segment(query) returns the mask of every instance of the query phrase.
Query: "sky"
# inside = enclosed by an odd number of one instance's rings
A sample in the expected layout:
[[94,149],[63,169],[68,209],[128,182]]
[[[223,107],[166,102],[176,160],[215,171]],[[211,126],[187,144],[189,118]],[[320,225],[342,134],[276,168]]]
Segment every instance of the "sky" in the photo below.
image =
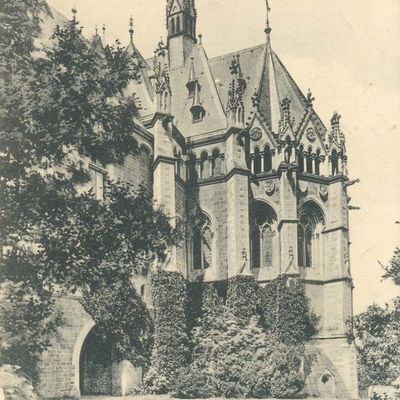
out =
[[[350,188],[351,204],[362,208],[358,211],[350,211],[351,269],[354,280],[354,312],[363,312],[373,301],[381,305],[400,294],[400,290],[389,282],[380,280],[383,272],[378,262],[387,264],[400,240],[400,213],[400,4],[399,0],[270,0],[272,35],[272,47],[304,93],[310,88],[316,99],[314,106],[327,127],[333,111],[337,110],[342,116],[342,129],[346,136],[346,144],[349,161],[349,174],[351,179],[360,178],[360,183]],[[71,7],[77,7],[79,19],[87,36],[93,35],[97,24],[100,30],[104,23],[106,40],[111,42],[118,38],[127,45],[129,39],[128,26],[130,15],[134,19],[135,44],[146,58],[151,56],[161,36],[165,37],[165,0],[47,0],[51,5],[67,17],[71,16]],[[198,20],[198,33],[202,33],[204,47],[209,57],[220,55],[264,43],[265,0],[197,0]]]

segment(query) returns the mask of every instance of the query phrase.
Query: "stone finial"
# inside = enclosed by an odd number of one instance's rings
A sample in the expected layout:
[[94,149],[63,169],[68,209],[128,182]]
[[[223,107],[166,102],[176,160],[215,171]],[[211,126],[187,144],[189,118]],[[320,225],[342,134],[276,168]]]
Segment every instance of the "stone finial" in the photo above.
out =
[[256,87],[254,91],[254,92],[251,98],[253,108],[258,109],[260,101],[259,91]]
[[310,89],[308,89],[307,97],[306,102],[306,104],[307,108],[311,108],[313,107],[313,103],[315,99],[316,98],[312,96],[312,93]]
[[340,123],[341,115],[339,115],[337,111],[335,111],[331,119],[331,134],[333,138],[337,142],[343,138],[344,140],[344,137],[341,131],[340,127]]
[[286,96],[282,99],[281,104],[281,119],[279,124],[280,126],[281,131],[285,130],[288,126],[292,126],[293,124],[293,120],[291,117],[290,108],[291,104],[291,100]]

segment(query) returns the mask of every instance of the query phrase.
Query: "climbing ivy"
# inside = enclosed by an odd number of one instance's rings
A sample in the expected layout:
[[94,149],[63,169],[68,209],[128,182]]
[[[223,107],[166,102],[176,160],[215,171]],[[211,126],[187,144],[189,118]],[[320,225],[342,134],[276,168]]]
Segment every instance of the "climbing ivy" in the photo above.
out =
[[173,272],[162,270],[154,271],[151,276],[154,313],[154,328],[153,347],[151,359],[151,367],[144,379],[145,390],[150,393],[167,393],[171,387],[179,370],[187,365],[190,356],[187,321],[186,317],[187,303],[187,297],[186,282],[183,276],[180,272]]

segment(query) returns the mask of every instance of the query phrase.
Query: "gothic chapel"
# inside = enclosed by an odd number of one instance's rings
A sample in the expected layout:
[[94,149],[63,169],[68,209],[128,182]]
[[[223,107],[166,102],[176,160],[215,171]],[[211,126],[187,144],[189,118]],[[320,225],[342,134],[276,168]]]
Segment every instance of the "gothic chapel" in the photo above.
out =
[[[356,354],[354,346],[348,343],[346,337],[346,320],[352,316],[352,281],[349,262],[349,232],[347,187],[352,183],[347,176],[347,159],[345,138],[340,126],[340,115],[335,112],[326,127],[314,110],[312,93],[304,94],[296,84],[272,48],[271,29],[267,18],[265,42],[260,45],[209,59],[200,36],[196,35],[197,14],[194,0],[168,0],[166,11],[168,33],[166,43],[160,40],[151,59],[145,59],[134,44],[132,23],[130,33],[131,39],[126,51],[135,55],[142,63],[142,80],[129,85],[126,95],[133,96],[140,109],[135,135],[140,145],[140,153],[128,156],[123,166],[102,167],[90,164],[96,183],[96,190],[101,196],[102,180],[106,174],[138,184],[142,182],[153,190],[154,196],[167,213],[181,220],[197,205],[202,211],[205,223],[188,237],[184,246],[171,249],[165,268],[181,271],[189,281],[224,281],[239,274],[251,274],[262,284],[284,273],[303,278],[314,310],[320,318],[318,335],[306,346],[315,356],[309,383],[322,397],[357,398]],[[43,382],[41,388],[44,397],[101,393],[123,395],[140,382],[139,369],[127,362],[107,364],[106,349],[102,353],[103,359],[95,359],[90,349],[97,345],[91,334],[94,323],[72,296],[62,300],[66,323],[59,337],[45,355],[42,367]],[[42,36],[50,36],[51,30],[62,17],[50,7],[44,10]],[[151,290],[147,277],[137,277],[138,288],[147,301],[151,304]],[[101,48],[103,39],[97,33],[92,44]]]

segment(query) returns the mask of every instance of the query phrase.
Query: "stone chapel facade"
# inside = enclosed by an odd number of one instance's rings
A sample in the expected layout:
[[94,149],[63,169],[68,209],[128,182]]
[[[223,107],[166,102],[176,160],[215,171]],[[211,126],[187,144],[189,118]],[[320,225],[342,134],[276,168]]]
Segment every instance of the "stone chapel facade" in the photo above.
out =
[[[135,136],[140,144],[140,153],[128,156],[123,166],[102,167],[90,164],[97,194],[101,197],[103,179],[106,174],[137,184],[142,182],[149,188],[167,213],[183,220],[190,209],[198,205],[204,214],[204,226],[194,230],[183,246],[171,249],[166,267],[181,271],[189,281],[224,281],[239,274],[251,274],[262,284],[281,274],[299,276],[303,279],[314,310],[320,317],[320,332],[307,347],[316,357],[308,385],[321,396],[357,398],[356,356],[354,347],[346,341],[346,320],[352,316],[352,280],[349,261],[348,180],[345,138],[340,127],[340,116],[335,112],[327,128],[314,110],[311,92],[304,96],[272,48],[270,27],[267,22],[265,43],[254,47],[209,59],[202,44],[201,35],[196,36],[197,15],[194,0],[168,0],[166,13],[168,34],[167,43],[159,42],[152,59],[144,59],[131,38],[127,51],[135,55],[142,65],[142,80],[129,85],[126,94],[132,96],[140,109]],[[94,323],[82,309],[75,297],[60,300],[66,322],[53,346],[44,355],[41,392],[47,398],[100,392],[123,395],[140,383],[140,371],[126,362],[107,366],[105,361],[88,359],[86,354],[97,343],[89,340]],[[151,305],[151,289],[146,277],[137,277],[137,288]],[[49,7],[43,20],[46,34],[60,16]],[[102,46],[101,38],[96,34],[93,46]]]

